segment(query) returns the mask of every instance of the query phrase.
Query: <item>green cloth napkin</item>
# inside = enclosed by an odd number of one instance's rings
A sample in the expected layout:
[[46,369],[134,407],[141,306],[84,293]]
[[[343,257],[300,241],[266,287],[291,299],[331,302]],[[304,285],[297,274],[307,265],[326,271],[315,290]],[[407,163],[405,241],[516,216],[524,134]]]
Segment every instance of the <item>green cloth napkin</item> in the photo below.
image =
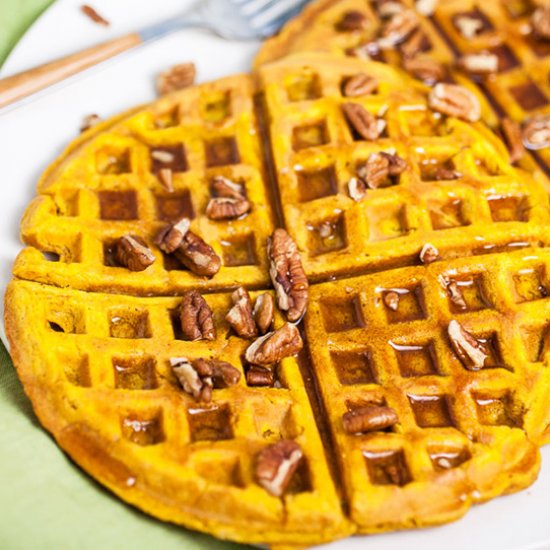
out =
[[[72,463],[56,445],[52,438],[41,428],[23,391],[7,352],[0,341],[0,550],[108,550],[147,549],[162,550],[196,548],[230,550],[239,546],[220,542],[208,536],[196,533],[152,519],[114,497]],[[33,20],[50,4],[52,0],[0,0],[0,63]]]

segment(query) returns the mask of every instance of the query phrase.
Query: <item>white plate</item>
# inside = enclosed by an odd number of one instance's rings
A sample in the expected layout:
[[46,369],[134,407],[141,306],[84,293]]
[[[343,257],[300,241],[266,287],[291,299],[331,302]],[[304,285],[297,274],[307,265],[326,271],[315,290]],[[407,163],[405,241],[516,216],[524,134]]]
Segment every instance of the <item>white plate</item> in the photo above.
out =
[[[132,52],[40,96],[37,100],[0,114],[0,155],[2,166],[2,179],[0,190],[0,298],[9,280],[14,258],[21,247],[18,237],[18,225],[25,206],[33,196],[37,179],[46,167],[77,134],[82,116],[94,112],[107,117],[127,108],[154,98],[154,77],[158,71],[182,61],[192,60],[197,63],[199,80],[203,81],[240,71],[247,71],[258,44],[227,42],[200,31],[183,31]],[[425,550],[484,549],[550,549],[550,448],[543,451],[545,465],[536,484],[528,490],[475,507],[460,521],[438,528],[351,539],[326,546],[333,550],[349,550],[366,548],[380,550],[401,550],[405,548],[421,548]],[[112,23],[108,29],[93,24],[79,12],[81,0],[58,0],[35,24],[13,51],[0,74],[6,76],[34,65],[91,45],[176,13],[188,4],[190,0],[157,0],[150,2],[94,0],[93,5]],[[0,323],[0,335],[5,342],[2,323]]]

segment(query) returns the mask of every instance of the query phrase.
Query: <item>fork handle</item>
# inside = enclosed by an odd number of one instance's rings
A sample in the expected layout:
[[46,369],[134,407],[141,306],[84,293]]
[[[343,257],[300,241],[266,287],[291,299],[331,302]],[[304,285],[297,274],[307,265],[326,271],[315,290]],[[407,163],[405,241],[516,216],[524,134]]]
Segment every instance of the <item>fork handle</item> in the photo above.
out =
[[51,62],[47,63],[0,80],[0,108],[19,100],[75,74],[117,55],[142,43],[142,39],[138,33],[131,33]]

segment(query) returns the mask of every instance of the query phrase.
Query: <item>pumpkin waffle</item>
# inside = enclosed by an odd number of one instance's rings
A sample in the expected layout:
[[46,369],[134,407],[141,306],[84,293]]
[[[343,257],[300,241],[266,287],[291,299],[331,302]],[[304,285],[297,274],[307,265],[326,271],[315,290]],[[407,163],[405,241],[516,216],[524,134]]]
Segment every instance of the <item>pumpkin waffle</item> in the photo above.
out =
[[[544,365],[547,360],[549,304],[543,297],[537,273],[550,259],[547,251],[528,250],[457,260],[436,262],[427,266],[410,267],[313,286],[305,323],[311,355],[330,422],[352,518],[358,525],[359,532],[369,532],[382,524],[381,517],[388,514],[403,524],[415,525],[419,507],[435,514],[457,514],[466,503],[451,492],[434,500],[434,488],[423,490],[423,483],[432,483],[440,476],[479,479],[481,487],[473,498],[482,500],[506,489],[496,481],[486,485],[482,480],[484,467],[494,463],[484,454],[477,453],[474,447],[482,442],[506,462],[502,467],[523,468],[525,457],[522,452],[514,459],[513,442],[521,427],[538,439],[547,439],[548,407],[542,407],[548,382]],[[493,366],[474,372],[466,369],[453,351],[446,329],[453,320],[460,322],[471,333],[490,342]],[[345,433],[342,416],[367,404],[383,405],[397,412],[398,422],[392,429],[362,435]],[[458,281],[464,291],[465,307],[458,308],[441,282],[444,276]],[[390,291],[400,295],[396,309],[388,307],[384,298]],[[392,478],[391,469],[399,473]]]
[[[125,500],[159,518],[240,542],[294,545],[316,544],[345,536],[437,524],[458,518],[474,503],[528,486],[540,468],[537,443],[550,439],[550,418],[546,404],[549,273],[548,197],[542,184],[528,172],[511,167],[507,148],[483,125],[433,113],[430,88],[386,64],[315,54],[290,57],[261,68],[253,77],[239,76],[184,90],[88,130],[45,174],[22,222],[22,235],[28,246],[18,257],[6,299],[6,327],[16,367],[42,423],[79,465]],[[173,255],[202,238],[222,259],[219,271],[208,277],[181,268],[168,270]],[[225,187],[251,203],[251,211],[233,220],[212,220],[208,213],[218,177],[226,178]],[[205,167],[209,143],[237,142],[240,164]],[[244,235],[253,237],[255,266],[228,263],[223,242],[238,242]],[[377,184],[357,172],[374,153],[399,173]],[[341,89],[360,72],[377,79],[369,94],[343,98]],[[192,204],[194,216],[177,208],[160,217],[158,196],[171,197],[184,192]],[[377,135],[358,140],[350,125],[357,113]],[[168,180],[158,165],[182,160],[181,142],[189,170],[180,173],[172,164]],[[358,196],[349,181],[365,177],[371,187]],[[276,296],[259,300],[272,281]],[[273,333],[268,311],[279,307]],[[310,292],[301,332],[290,321],[300,323]]]
[[[301,251],[305,269],[311,280],[317,281],[365,270],[372,271],[419,263],[418,257],[423,245],[429,242],[437,248],[444,259],[490,251],[491,247],[523,242],[548,242],[545,227],[550,216],[545,188],[527,173],[513,168],[503,144],[482,124],[470,124],[454,118],[443,118],[427,107],[426,88],[409,78],[403,86],[403,75],[382,64],[351,59],[326,59],[323,55],[309,54],[307,64],[301,56],[286,58],[259,69],[260,85],[264,92],[274,161],[285,222]],[[369,156],[382,151],[393,152],[406,161],[406,168],[397,180],[367,191],[363,200],[355,201],[350,196],[348,185]],[[356,137],[346,120],[342,105],[352,101],[386,122],[386,129],[379,139],[370,141]],[[379,82],[376,92],[359,97],[342,97],[341,82],[358,73],[368,74]],[[459,178],[436,181],[440,169],[460,174]],[[308,141],[297,142],[299,135],[304,135]]]
[[[59,159],[45,172],[38,185],[38,195],[28,207],[21,225],[22,240],[31,247],[22,251],[15,264],[14,273],[18,277],[56,285],[87,290],[105,290],[136,295],[171,295],[189,288],[227,288],[242,284],[252,287],[265,287],[268,281],[265,243],[274,226],[273,204],[266,186],[262,152],[254,110],[251,78],[242,74],[165,96],[151,105],[94,127],[72,143]],[[193,231],[204,237],[221,259],[224,268],[211,280],[194,274],[163,254],[155,242],[156,235],[169,223],[176,221],[183,216],[190,217]],[[246,196],[252,205],[250,212],[234,220],[212,220],[205,213],[212,194],[212,180],[220,175],[243,186]],[[114,243],[126,234],[138,235],[149,247],[157,260],[145,271],[136,273],[119,266],[114,259]],[[166,189],[159,172],[165,166],[171,171],[172,189]],[[170,162],[162,164],[163,154],[168,153]]]
[[[433,3],[433,12],[429,15],[415,11],[419,29],[401,44],[382,50],[373,46],[387,20],[384,16],[384,4],[400,5],[406,10],[415,10],[421,2],[406,0],[391,2],[360,0],[317,0],[306,7],[301,15],[288,23],[279,34],[264,43],[255,61],[258,66],[293,53],[327,51],[340,55],[357,56],[385,62],[395,66],[406,67],[406,58],[428,59],[442,65],[445,69],[442,79],[456,82],[471,89],[481,101],[483,120],[495,129],[499,128],[503,118],[507,117],[521,124],[537,115],[550,113],[550,89],[547,76],[550,62],[550,40],[536,35],[532,20],[535,10],[545,2],[529,0],[481,2],[477,0],[439,0]],[[459,65],[462,58],[472,54],[495,55],[496,69],[486,75],[467,70]],[[550,155],[546,146],[533,148],[520,164],[532,170],[539,165],[548,176],[550,172]],[[346,13],[360,14],[364,20],[351,28],[342,28],[342,22]],[[415,34],[424,36],[420,47],[408,52],[407,44],[416,43]]]
[[[278,366],[276,387],[248,387],[240,358],[250,342],[232,334],[225,315],[231,304],[230,294],[212,294],[205,297],[212,310],[217,337],[214,341],[185,342],[172,320],[181,298],[142,298],[62,289],[18,280],[10,285],[7,296],[7,325],[14,361],[41,422],[52,432],[61,447],[86,470],[123,499],[164,520],[176,522],[226,538],[248,542],[310,544],[348,535],[353,530],[343,515],[296,359],[284,358]],[[238,384],[225,389],[215,389],[212,402],[205,406],[181,390],[170,366],[170,358],[179,357],[213,357],[230,362],[242,373]],[[254,456],[262,449],[283,437],[298,441],[306,458],[283,500],[270,495],[254,482]],[[275,326],[283,323],[279,316]]]

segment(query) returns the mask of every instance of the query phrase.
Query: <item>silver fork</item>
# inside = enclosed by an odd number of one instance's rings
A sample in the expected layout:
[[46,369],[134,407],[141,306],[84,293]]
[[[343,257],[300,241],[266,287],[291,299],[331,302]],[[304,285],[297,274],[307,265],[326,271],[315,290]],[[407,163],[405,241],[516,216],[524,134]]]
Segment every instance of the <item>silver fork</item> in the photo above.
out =
[[242,40],[262,39],[272,35],[289,19],[298,13],[308,0],[199,0],[187,11],[170,19],[76,53],[0,80],[0,108],[15,102],[132,48],[162,37],[174,31],[191,27],[198,27],[207,29],[224,38]]

